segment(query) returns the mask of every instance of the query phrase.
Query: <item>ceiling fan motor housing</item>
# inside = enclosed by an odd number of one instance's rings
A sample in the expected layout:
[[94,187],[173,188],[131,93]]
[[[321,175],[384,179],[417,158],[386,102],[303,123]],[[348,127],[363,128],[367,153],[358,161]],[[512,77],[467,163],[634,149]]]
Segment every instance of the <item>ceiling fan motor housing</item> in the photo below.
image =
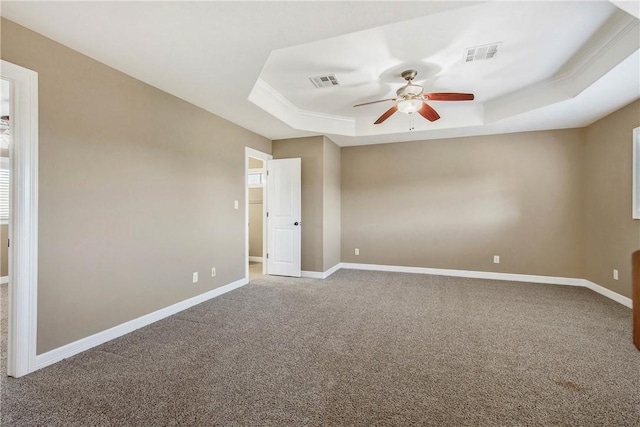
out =
[[419,96],[422,92],[424,87],[410,83],[406,85],[397,90],[396,92],[399,97],[404,97],[406,98]]
[[407,70],[403,72],[402,72],[401,76],[406,80],[409,82],[414,79],[417,74],[417,71],[415,70]]

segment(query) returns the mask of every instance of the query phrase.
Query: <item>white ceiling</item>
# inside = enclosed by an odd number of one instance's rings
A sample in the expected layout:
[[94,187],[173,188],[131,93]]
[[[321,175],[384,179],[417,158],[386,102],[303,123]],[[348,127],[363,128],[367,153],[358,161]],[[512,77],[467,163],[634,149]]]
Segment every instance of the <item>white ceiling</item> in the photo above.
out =
[[[389,1],[361,2],[1,2],[3,16],[126,73],[270,139],[326,134],[342,146],[459,136],[585,126],[640,97],[639,20],[621,10],[637,14],[634,2],[407,2]],[[415,130],[409,132],[409,117],[398,113],[379,126],[371,124],[391,103],[352,108],[355,103],[390,97],[403,82],[398,73],[412,67],[420,72],[416,79],[428,92],[439,91],[473,92],[476,96],[475,102],[432,102],[443,118],[434,123],[415,117]],[[463,48],[499,41],[503,43],[495,59],[474,63],[464,63]],[[315,89],[307,77],[335,72],[342,84],[338,87]]]

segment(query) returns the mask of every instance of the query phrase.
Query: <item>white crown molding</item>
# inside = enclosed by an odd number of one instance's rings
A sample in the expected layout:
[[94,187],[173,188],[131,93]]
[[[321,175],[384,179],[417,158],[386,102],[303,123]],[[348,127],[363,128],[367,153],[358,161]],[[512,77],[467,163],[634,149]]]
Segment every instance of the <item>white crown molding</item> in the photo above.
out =
[[580,76],[595,68],[600,68],[599,77],[603,75],[611,69],[611,62],[615,61],[615,65],[638,49],[637,34],[632,30],[637,30],[639,26],[639,20],[622,11],[616,11],[611,17],[581,49],[567,61],[555,76],[551,80],[558,83],[575,80]]
[[35,369],[40,369],[119,337],[175,314],[196,305],[231,291],[247,284],[248,280],[245,278],[220,287],[164,308],[137,318],[106,330],[47,352],[36,356],[35,365]]
[[484,123],[490,123],[575,97],[610,71],[640,48],[638,37],[639,21],[621,10],[617,10],[609,19],[569,61],[563,65],[558,72],[549,78],[519,90],[489,101],[485,103],[484,118]]
[[258,78],[248,98],[248,100],[272,115],[276,117],[295,129],[348,136],[355,136],[355,119],[350,117],[339,116],[299,109],[261,78]]
[[631,15],[636,17],[636,18],[640,19],[640,2],[637,0],[610,0],[614,5],[623,10]]

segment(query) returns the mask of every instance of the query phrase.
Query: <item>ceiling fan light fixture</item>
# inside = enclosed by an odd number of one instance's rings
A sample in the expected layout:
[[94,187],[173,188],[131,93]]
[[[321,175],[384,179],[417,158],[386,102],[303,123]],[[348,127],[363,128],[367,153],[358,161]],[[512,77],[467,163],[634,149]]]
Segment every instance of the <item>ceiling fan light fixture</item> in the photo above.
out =
[[[423,93],[423,86],[411,83],[417,74],[417,70],[406,70],[401,74],[407,83],[396,91],[397,97],[367,102],[354,105],[354,107],[364,106],[381,102],[393,101],[396,103],[379,117],[374,123],[374,125],[380,125],[397,111],[399,111],[410,116],[417,112],[428,121],[433,122],[440,119],[439,114],[428,104],[423,101],[470,101],[474,100],[474,95],[470,93],[444,92],[442,93]],[[413,123],[413,117],[410,118],[410,130],[414,130]]]
[[414,113],[418,111],[422,106],[423,100],[412,98],[414,99],[406,99],[398,101],[397,104],[398,110],[403,113],[409,115]]

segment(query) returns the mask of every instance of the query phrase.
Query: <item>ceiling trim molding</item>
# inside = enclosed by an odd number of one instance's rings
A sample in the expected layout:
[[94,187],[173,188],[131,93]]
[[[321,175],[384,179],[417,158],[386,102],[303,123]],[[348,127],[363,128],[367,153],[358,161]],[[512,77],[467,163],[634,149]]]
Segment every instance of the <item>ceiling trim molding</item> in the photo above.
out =
[[636,18],[640,19],[640,3],[636,0],[637,1],[621,0],[610,0],[614,5],[623,10],[631,15],[636,17]]
[[262,79],[258,78],[248,98],[248,100],[293,128],[300,130],[349,136],[355,136],[355,118],[333,115],[301,109],[298,108]]
[[625,57],[632,53],[638,49],[637,37],[635,37],[632,31],[639,28],[639,21],[626,13],[622,11],[617,11],[593,37],[568,61],[552,79],[553,81],[571,80],[575,80],[581,75],[586,73],[591,68],[596,65],[598,61],[609,56],[618,49],[621,48],[627,53]]
[[640,45],[637,34],[640,26],[639,21],[619,9],[570,60],[565,63],[556,74],[547,79],[519,90],[489,101],[485,102],[485,123],[490,123],[575,97],[639,49]]

